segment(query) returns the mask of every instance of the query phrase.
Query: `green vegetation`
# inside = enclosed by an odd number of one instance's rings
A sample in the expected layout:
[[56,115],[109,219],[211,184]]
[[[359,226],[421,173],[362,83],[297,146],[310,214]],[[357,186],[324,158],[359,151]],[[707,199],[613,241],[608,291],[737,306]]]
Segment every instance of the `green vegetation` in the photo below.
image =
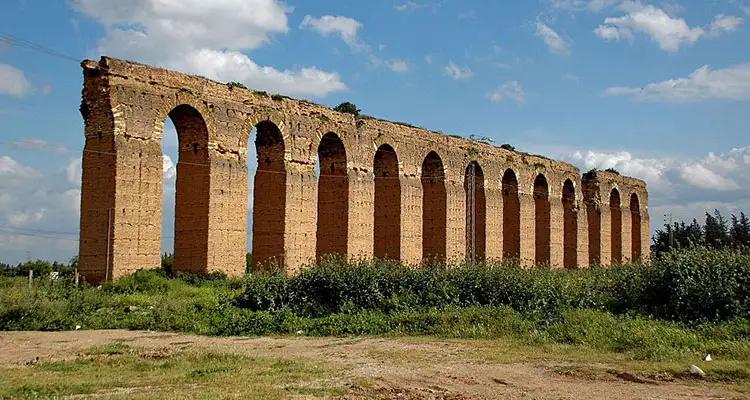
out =
[[0,330],[54,330],[116,328],[188,332],[212,335],[259,335],[302,332],[308,335],[432,335],[469,338],[507,337],[533,344],[565,344],[621,353],[633,358],[659,360],[701,355],[706,352],[729,359],[750,360],[750,255],[736,251],[696,248],[667,253],[647,266],[635,265],[575,270],[527,269],[508,264],[450,266],[434,265],[416,269],[385,261],[347,263],[331,258],[292,277],[279,274],[254,274],[241,279],[227,279],[221,276],[169,275],[162,270],[140,271],[131,276],[96,287],[75,287],[69,279],[37,278],[30,287],[27,278],[0,277]]
[[341,389],[324,386],[314,381],[325,377],[331,370],[301,362],[259,357],[252,357],[193,349],[181,350],[172,347],[160,349],[141,349],[117,342],[88,349],[72,359],[61,361],[45,361],[30,367],[3,367],[0,376],[0,398],[58,398],[70,396],[106,393],[109,397],[134,399],[171,398],[243,398],[251,393],[253,398],[274,399],[286,398],[291,394],[304,395],[313,392],[322,396],[341,394]]
[[505,143],[500,146],[500,148],[511,151],[515,151],[515,147],[509,144]]
[[351,114],[357,116],[358,116],[361,110],[357,108],[358,107],[354,104],[349,102],[344,102],[333,108],[335,109],[334,110],[338,112]]
[[232,90],[235,88],[247,89],[247,88],[244,84],[237,82],[229,82],[226,84],[229,89]]
[[673,249],[688,248],[701,246],[718,249],[734,249],[740,251],[747,251],[750,247],[750,220],[742,211],[739,215],[732,214],[729,221],[716,209],[714,213],[705,213],[705,222],[702,226],[695,218],[691,223],[680,222],[666,223],[663,228],[656,231],[653,239],[654,243],[653,251],[659,255]]
[[615,170],[617,169],[612,168],[609,168],[605,169],[605,172],[614,173],[612,174],[620,175],[619,171]]

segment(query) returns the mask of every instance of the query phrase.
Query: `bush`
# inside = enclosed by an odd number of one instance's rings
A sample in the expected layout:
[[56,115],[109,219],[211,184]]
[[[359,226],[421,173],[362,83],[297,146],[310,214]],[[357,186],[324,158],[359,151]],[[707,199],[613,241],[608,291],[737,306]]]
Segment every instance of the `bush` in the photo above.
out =
[[675,321],[717,321],[750,315],[750,256],[729,250],[718,251],[696,248],[664,255],[648,266],[636,264],[605,269],[596,267],[569,271],[544,268],[526,269],[510,264],[467,265],[454,267],[438,266],[414,269],[397,263],[381,261],[363,261],[351,264],[337,259],[328,259],[292,277],[280,276],[250,276],[246,281],[245,291],[237,300],[237,305],[254,311],[288,309],[297,314],[310,317],[375,310],[387,313],[431,308],[446,309],[451,307],[508,306],[523,313],[542,315],[550,319],[559,318],[563,309],[586,309],[601,310],[619,314],[634,312]]
[[334,110],[338,112],[345,113],[354,114],[352,115],[358,116],[361,110],[357,108],[358,107],[354,104],[349,102],[344,102],[333,108],[335,109]]

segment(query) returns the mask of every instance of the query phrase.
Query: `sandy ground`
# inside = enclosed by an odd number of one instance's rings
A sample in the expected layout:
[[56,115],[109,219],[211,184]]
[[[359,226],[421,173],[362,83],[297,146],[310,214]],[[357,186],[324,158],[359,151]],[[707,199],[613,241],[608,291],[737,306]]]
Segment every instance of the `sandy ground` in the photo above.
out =
[[606,365],[592,365],[600,374],[589,375],[569,372],[564,362],[525,362],[492,361],[492,357],[482,357],[482,347],[471,341],[431,339],[389,338],[324,338],[300,337],[216,338],[181,334],[115,330],[96,331],[42,332],[0,332],[0,364],[5,365],[24,365],[37,357],[41,360],[66,359],[89,347],[120,341],[132,346],[155,349],[174,346],[203,348],[252,356],[313,360],[331,365],[341,371],[341,376],[333,378],[351,391],[343,398],[460,399],[691,399],[699,398],[722,399],[750,398],[747,394],[704,382],[662,379],[609,370]]

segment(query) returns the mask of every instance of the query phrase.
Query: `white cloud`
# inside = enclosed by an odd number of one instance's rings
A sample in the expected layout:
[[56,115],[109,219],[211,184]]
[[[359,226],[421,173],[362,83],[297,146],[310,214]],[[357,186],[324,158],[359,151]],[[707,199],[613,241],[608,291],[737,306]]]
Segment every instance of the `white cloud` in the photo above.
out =
[[22,138],[24,139],[19,139],[13,142],[13,146],[18,149],[34,151],[45,151],[54,153],[61,154],[67,153],[68,150],[63,144],[50,142],[46,140],[37,138]]
[[74,158],[69,161],[65,168],[65,172],[67,181],[77,187],[81,187],[82,164],[82,160],[79,156],[78,158]]
[[471,78],[473,74],[472,70],[468,67],[463,67],[456,65],[453,61],[449,61],[449,62],[444,68],[444,73],[452,78],[456,80],[461,80]]
[[431,4],[427,3],[419,3],[412,1],[407,1],[400,4],[395,5],[394,8],[396,11],[403,12],[409,12],[431,7]]
[[165,181],[172,181],[176,176],[176,167],[172,160],[168,155],[164,154],[163,157],[163,176]]
[[22,97],[32,92],[32,85],[26,77],[23,71],[8,64],[0,64],[0,95],[8,95],[16,97]]
[[743,22],[742,18],[735,16],[728,16],[721,14],[717,15],[709,27],[708,32],[712,35],[719,35],[723,33],[732,32],[736,30]]
[[410,66],[406,61],[397,59],[395,59],[391,60],[385,61],[385,65],[391,70],[394,72],[402,73],[407,72],[410,70]]
[[750,183],[750,147],[744,147],[731,149],[728,153],[717,155],[712,152],[702,160],[695,161],[682,164],[680,177],[689,184],[698,188],[725,191],[737,190],[743,188],[747,188]]
[[663,183],[665,173],[669,165],[669,161],[656,158],[640,158],[634,157],[631,153],[626,151],[614,152],[606,152],[588,151],[584,153],[579,151],[573,154],[571,161],[576,164],[582,166],[584,170],[589,170],[595,168],[601,170],[612,168],[626,175],[636,177],[643,179],[652,184],[658,184]]
[[624,95],[640,101],[659,101],[681,103],[715,99],[740,101],[745,100],[750,100],[750,63],[745,63],[722,69],[713,70],[707,65],[700,67],[686,78],[671,79],[664,81],[650,83],[643,87],[609,87],[604,92],[609,95]]
[[536,35],[543,39],[550,52],[562,55],[569,54],[571,45],[570,41],[565,39],[547,25],[541,22],[536,22]]
[[501,102],[508,99],[514,101],[519,104],[525,103],[525,93],[520,83],[514,80],[515,81],[509,81],[499,86],[487,94],[488,99],[492,102]]
[[568,11],[583,11],[598,12],[615,4],[619,1],[617,0],[550,0],[551,4],[553,8]]
[[337,35],[349,46],[353,49],[358,50],[366,49],[366,45],[359,40],[358,33],[363,24],[352,18],[341,16],[335,16],[327,15],[317,18],[310,15],[306,15],[300,25],[300,29],[310,29],[315,31],[324,36]]
[[279,70],[269,66],[259,66],[240,50],[253,50],[269,42],[272,34],[288,32],[287,15],[291,10],[276,0],[219,0],[210,2],[198,0],[136,0],[132,2],[114,2],[103,0],[72,0],[75,8],[105,25],[108,33],[99,41],[99,52],[118,57],[132,59],[196,74],[209,75],[213,79],[224,81],[239,81],[252,88],[295,95],[323,96],[346,88],[338,74],[308,67],[297,70]]
[[657,43],[661,49],[670,52],[676,52],[683,46],[693,44],[705,35],[717,35],[735,30],[742,22],[742,18],[731,16],[717,15],[709,27],[692,27],[682,18],[671,16],[664,9],[634,1],[623,2],[619,7],[625,14],[618,17],[608,17],[593,32],[604,40],[634,40],[636,34],[645,34]]
[[9,156],[2,156],[0,159],[0,176],[5,181],[9,182],[19,180],[17,181],[22,181],[34,178],[40,174],[32,168],[22,165]]

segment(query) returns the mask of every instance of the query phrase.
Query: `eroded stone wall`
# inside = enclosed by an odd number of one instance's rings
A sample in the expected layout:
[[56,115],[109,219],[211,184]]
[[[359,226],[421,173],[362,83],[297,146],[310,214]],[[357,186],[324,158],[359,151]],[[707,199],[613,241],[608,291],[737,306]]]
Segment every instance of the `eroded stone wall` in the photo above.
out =
[[[220,271],[232,276],[244,273],[247,242],[248,173],[255,174],[253,245],[258,262],[281,262],[292,273],[321,256],[333,253],[352,258],[380,256],[415,265],[430,257],[459,263],[470,257],[492,260],[515,258],[528,265],[538,261],[556,266],[586,266],[591,262],[611,264],[613,253],[619,262],[648,257],[649,237],[647,195],[644,182],[604,171],[582,177],[575,166],[538,156],[512,151],[403,124],[339,113],[317,104],[231,86],[206,79],[111,58],[85,62],[82,110],[86,125],[83,164],[80,257],[81,271],[90,282],[117,278],[139,269],[159,267],[161,244],[162,164],[161,143],[165,118],[172,118],[178,131],[179,151],[176,205],[175,269],[202,273]],[[247,171],[247,146],[258,148],[258,171]],[[610,199],[614,189],[621,199],[613,214]]]

